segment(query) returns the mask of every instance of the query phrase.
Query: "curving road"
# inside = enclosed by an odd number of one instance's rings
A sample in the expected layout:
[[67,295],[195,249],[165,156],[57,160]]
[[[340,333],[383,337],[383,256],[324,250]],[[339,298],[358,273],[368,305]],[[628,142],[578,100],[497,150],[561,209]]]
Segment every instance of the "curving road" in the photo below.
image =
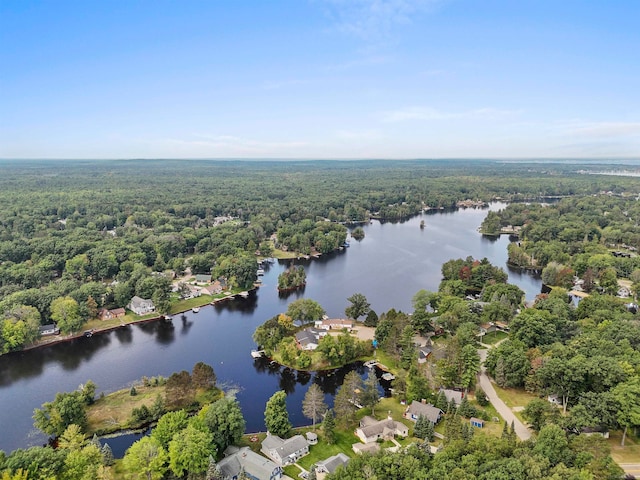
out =
[[505,421],[510,425],[514,423],[516,434],[520,440],[528,440],[532,435],[530,430],[516,417],[512,411],[498,396],[492,384],[490,379],[486,373],[484,362],[486,360],[488,349],[478,350],[482,364],[480,373],[478,374],[479,384],[486,394],[489,400]]

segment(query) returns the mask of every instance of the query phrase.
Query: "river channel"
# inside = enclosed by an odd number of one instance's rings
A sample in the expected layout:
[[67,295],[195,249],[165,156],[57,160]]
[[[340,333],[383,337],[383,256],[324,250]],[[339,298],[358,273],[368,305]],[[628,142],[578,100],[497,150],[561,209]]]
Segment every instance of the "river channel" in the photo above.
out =
[[[441,277],[441,265],[450,259],[470,256],[487,259],[508,271],[509,281],[524,290],[528,300],[540,292],[541,283],[538,277],[506,268],[508,238],[489,239],[476,232],[488,209],[462,209],[454,211],[426,213],[400,223],[382,223],[375,221],[364,227],[366,237],[360,242],[352,240],[348,249],[321,258],[302,261],[307,271],[307,287],[283,299],[276,290],[278,274],[289,264],[285,262],[273,264],[264,274],[262,287],[245,299],[240,298],[217,306],[205,306],[198,313],[186,312],[184,321],[178,314],[171,323],[157,322],[126,327],[115,331],[31,351],[0,356],[0,449],[7,451],[44,443],[47,439],[32,427],[32,412],[44,402],[52,400],[58,391],[71,391],[90,378],[98,385],[98,391],[107,393],[128,386],[143,376],[169,375],[175,371],[190,370],[199,360],[212,365],[217,375],[219,386],[236,387],[249,432],[264,430],[263,414],[266,401],[276,390],[283,389],[288,393],[287,404],[292,424],[299,425],[307,423],[301,412],[301,402],[311,382],[317,382],[325,392],[329,403],[349,368],[328,374],[302,373],[271,366],[265,361],[254,361],[249,352],[256,347],[251,337],[255,328],[265,320],[286,310],[288,302],[303,296],[318,301],[331,317],[343,317],[349,295],[362,292],[378,314],[393,309],[411,312],[411,298],[420,289],[437,290]],[[111,438],[110,443],[117,457],[126,446]],[[490,206],[491,210],[505,207],[497,203]],[[420,220],[425,220],[425,229],[420,228]]]

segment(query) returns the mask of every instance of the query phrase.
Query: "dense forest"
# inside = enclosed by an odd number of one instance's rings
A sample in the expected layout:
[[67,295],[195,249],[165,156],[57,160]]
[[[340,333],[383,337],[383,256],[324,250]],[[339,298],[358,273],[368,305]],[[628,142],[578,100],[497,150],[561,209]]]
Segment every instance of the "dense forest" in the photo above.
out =
[[[427,209],[451,208],[464,199],[512,202],[503,211],[489,214],[482,227],[488,235],[507,231],[519,237],[509,248],[510,264],[541,271],[546,284],[554,288],[525,307],[523,291],[506,283],[506,272],[483,259],[453,259],[442,266],[442,280],[438,292],[417,291],[411,314],[393,310],[377,315],[367,308],[346,314],[354,318],[366,315],[365,325],[374,326],[380,353],[395,373],[396,401],[430,400],[445,411],[445,439],[440,452],[433,457],[428,443],[356,458],[330,478],[608,479],[621,477],[603,438],[583,436],[587,429],[623,431],[622,442],[640,426],[640,331],[635,303],[640,277],[637,195],[640,187],[634,178],[578,174],[578,170],[598,167],[563,163],[502,163],[487,161],[335,162],[108,161],[44,162],[0,162],[0,278],[1,352],[13,351],[37,339],[39,325],[55,321],[63,331],[75,331],[101,307],[125,307],[133,295],[153,299],[160,311],[169,309],[171,273],[179,274],[186,270],[225,279],[235,287],[246,288],[256,280],[257,259],[278,250],[310,254],[326,253],[345,243],[347,227],[368,220],[395,221]],[[231,437],[218,445],[213,442],[228,411],[239,411],[234,399],[222,399],[189,419],[182,413],[165,414],[170,435],[162,438],[163,428],[131,448],[122,464],[126,472],[141,474],[139,459],[154,451],[154,478],[163,478],[170,470],[175,477],[216,478],[214,455],[241,437],[244,422],[238,417]],[[38,447],[0,456],[0,467],[18,478],[83,478],[88,471],[96,478],[111,478],[110,456],[83,437],[81,426],[71,421],[55,430],[61,441],[58,449]],[[499,324],[506,338],[488,351],[485,367],[498,386],[530,392],[535,397],[521,413],[538,437],[520,443],[506,426],[502,437],[473,433],[465,419],[473,414],[488,419],[476,381],[481,366],[479,348],[485,332]],[[359,400],[372,415],[378,401],[376,377],[357,388],[342,386],[335,398],[336,422],[350,435],[360,411],[355,406]],[[306,299],[292,303],[288,312],[266,322],[256,333],[262,346],[274,348],[292,329],[291,318],[309,321],[322,317],[323,309]],[[433,387],[437,385],[474,393],[474,405],[446,405]],[[414,335],[430,336],[436,332],[438,357],[420,366]],[[83,391],[60,397],[59,403],[84,401]],[[352,337],[345,334],[324,349],[328,354]],[[576,307],[567,296],[569,288],[584,294]],[[323,424],[320,441],[331,443],[330,427]],[[290,362],[299,361],[299,352],[291,345]],[[552,198],[556,203],[541,205],[536,200]],[[543,399],[554,395],[560,408]],[[355,309],[356,294],[349,299]]]
[[231,288],[248,289],[256,279],[255,255],[269,256],[274,248],[306,254],[325,253],[340,247],[346,239],[345,224],[361,222],[374,217],[386,222],[401,219],[427,208],[453,208],[460,199],[520,200],[573,195],[583,196],[600,192],[638,193],[637,181],[624,177],[583,175],[576,171],[587,167],[570,164],[523,164],[482,161],[325,161],[321,162],[229,161],[2,161],[0,184],[0,314],[3,318],[0,353],[18,349],[38,337],[37,325],[57,322],[64,333],[76,331],[102,308],[125,307],[134,296],[152,299],[159,313],[166,313],[171,306],[170,278],[189,268],[192,273],[226,278]]

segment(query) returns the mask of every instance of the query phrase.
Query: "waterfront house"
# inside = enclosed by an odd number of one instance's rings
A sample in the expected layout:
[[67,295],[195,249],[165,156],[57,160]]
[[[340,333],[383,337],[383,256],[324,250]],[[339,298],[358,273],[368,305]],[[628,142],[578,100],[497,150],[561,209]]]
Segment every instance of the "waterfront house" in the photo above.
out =
[[230,446],[224,452],[225,458],[219,461],[217,465],[223,475],[223,478],[234,480],[238,478],[243,471],[251,480],[275,480],[283,478],[283,471],[281,466],[279,466],[272,461],[254,452],[248,447],[239,448],[234,446]]
[[284,440],[278,436],[273,435],[268,432],[266,437],[263,441],[261,447],[261,451],[279,466],[285,466],[294,463],[299,459],[303,457],[309,453],[309,445],[306,439],[301,435],[296,435],[288,439]]
[[151,299],[144,299],[138,296],[134,296],[126,307],[138,315],[144,315],[155,311],[155,305]]
[[299,349],[304,350],[314,350],[318,347],[320,336],[320,331],[317,329],[311,327],[296,333],[295,336],[296,343]]
[[360,421],[359,426],[354,433],[364,444],[375,442],[380,439],[385,440],[389,440],[397,436],[404,437],[408,437],[408,428],[404,423],[395,421],[390,416],[383,420],[378,420],[370,416],[364,416]]
[[102,308],[98,313],[98,318],[101,320],[109,320],[124,317],[126,313],[125,308],[118,308],[109,310]]
[[201,288],[193,285],[187,284],[185,284],[185,287],[182,292],[181,297],[184,299],[188,299],[200,297],[202,293]]
[[334,473],[337,468],[348,463],[349,457],[343,453],[339,453],[322,461],[316,462],[316,472],[321,473]]
[[39,332],[40,336],[44,336],[57,335],[60,333],[60,329],[54,324],[47,324],[39,327]]
[[354,321],[349,319],[323,319],[321,320],[315,321],[315,327],[319,329],[328,330],[340,330],[345,329],[350,330],[354,328]]
[[220,281],[217,280],[210,285],[209,285],[202,288],[202,293],[213,296],[222,293],[223,290],[222,285]]
[[420,415],[422,415],[430,421],[434,425],[438,423],[444,413],[442,410],[431,404],[426,403],[426,401],[420,402],[414,400],[407,408],[403,414],[404,418],[414,421],[417,421]]

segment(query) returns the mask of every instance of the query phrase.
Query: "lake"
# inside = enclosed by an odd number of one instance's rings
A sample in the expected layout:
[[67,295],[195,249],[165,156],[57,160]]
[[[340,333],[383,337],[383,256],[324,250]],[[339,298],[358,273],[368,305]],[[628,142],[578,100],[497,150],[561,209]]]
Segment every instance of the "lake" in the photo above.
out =
[[[441,278],[441,264],[453,258],[484,257],[508,271],[510,281],[525,291],[528,300],[540,292],[541,282],[538,277],[522,272],[508,269],[506,265],[508,240],[506,236],[490,239],[476,232],[488,209],[463,209],[454,211],[430,212],[399,223],[381,223],[376,221],[364,226],[365,238],[360,242],[352,240],[348,249],[316,259],[299,261],[307,269],[307,284],[304,290],[282,298],[277,291],[277,278],[290,262],[274,263],[265,273],[262,286],[245,299],[239,298],[219,305],[203,307],[199,313],[187,312],[183,321],[178,314],[171,323],[155,322],[132,326],[44,348],[0,356],[0,449],[7,451],[44,443],[47,438],[33,428],[31,417],[34,409],[53,399],[56,392],[74,390],[90,378],[98,385],[98,392],[107,393],[130,385],[143,376],[169,375],[182,369],[190,371],[195,363],[202,361],[214,367],[220,387],[237,389],[249,432],[264,430],[263,414],[266,402],[275,391],[282,389],[288,393],[287,404],[292,424],[299,425],[309,423],[301,414],[302,400],[311,382],[319,383],[329,402],[346,373],[354,367],[364,374],[363,366],[354,366],[327,373],[307,373],[271,366],[264,360],[254,361],[249,352],[256,347],[251,337],[256,327],[267,319],[286,310],[289,302],[302,296],[318,301],[331,317],[343,317],[348,297],[354,293],[364,294],[378,315],[392,308],[410,313],[412,296],[420,289],[436,291]],[[119,457],[131,439],[109,439],[115,454]],[[503,204],[491,204],[491,209],[504,208]],[[420,229],[420,220],[425,220],[425,229]]]

